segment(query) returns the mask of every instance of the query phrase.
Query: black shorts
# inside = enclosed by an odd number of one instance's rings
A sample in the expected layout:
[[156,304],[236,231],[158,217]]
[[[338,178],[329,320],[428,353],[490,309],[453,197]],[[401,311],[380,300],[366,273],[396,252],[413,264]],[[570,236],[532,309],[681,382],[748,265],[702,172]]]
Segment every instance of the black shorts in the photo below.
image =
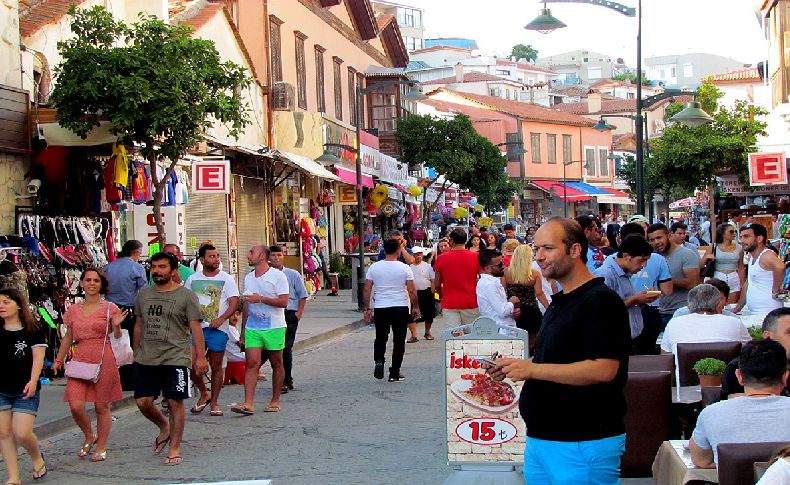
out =
[[417,293],[418,305],[420,310],[421,316],[417,321],[421,321],[429,323],[433,323],[435,316],[436,301],[434,297],[434,293],[430,288],[425,290],[418,290]]
[[164,365],[154,366],[144,365],[137,363],[133,363],[134,391],[134,398],[151,397],[155,398],[162,394],[165,399],[182,400],[191,397],[191,389],[190,372],[189,368],[185,366]]

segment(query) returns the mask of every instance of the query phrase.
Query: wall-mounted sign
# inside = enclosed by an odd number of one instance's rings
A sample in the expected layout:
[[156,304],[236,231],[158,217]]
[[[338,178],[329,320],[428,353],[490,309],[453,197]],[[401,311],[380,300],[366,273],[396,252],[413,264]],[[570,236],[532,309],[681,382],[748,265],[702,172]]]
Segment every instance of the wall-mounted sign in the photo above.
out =
[[338,202],[343,205],[350,204],[356,204],[357,200],[356,193],[356,188],[351,186],[344,185],[340,185],[338,192]]
[[153,206],[139,205],[133,206],[134,235],[134,239],[141,241],[145,247],[149,248],[153,246],[157,249],[163,247],[167,243],[177,244],[180,248],[182,252],[186,252],[187,247],[187,242],[185,234],[185,206],[181,205],[173,206],[166,206],[161,208],[161,212],[166,241],[160,241],[158,235],[156,228],[153,210]]
[[229,160],[214,161],[194,162],[192,170],[192,193],[230,194],[231,169]]
[[749,178],[751,186],[762,186],[772,184],[787,184],[788,180],[787,167],[784,153],[779,152],[775,153],[749,153]]

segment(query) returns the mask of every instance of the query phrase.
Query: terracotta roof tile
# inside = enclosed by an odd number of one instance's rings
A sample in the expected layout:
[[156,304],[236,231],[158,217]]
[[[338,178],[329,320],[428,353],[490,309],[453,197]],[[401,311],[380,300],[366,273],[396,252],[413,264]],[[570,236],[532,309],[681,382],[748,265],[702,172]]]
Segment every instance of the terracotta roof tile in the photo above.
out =
[[29,0],[20,2],[19,17],[19,23],[20,33],[22,38],[29,37],[45,26],[55,23],[67,15],[69,8],[72,4],[79,6],[87,0]]
[[379,31],[382,31],[391,21],[395,19],[395,16],[391,14],[377,14],[376,20]]
[[444,88],[437,88],[434,92],[441,91],[478,104],[489,108],[496,111],[520,117],[527,121],[546,122],[560,124],[568,124],[578,126],[591,126],[595,123],[592,120],[570,113],[549,109],[533,104],[503,99],[496,97],[475,94],[458,92]]
[[552,91],[562,95],[571,96],[578,96],[583,97],[588,94],[588,89],[584,87],[572,85],[573,86],[561,87],[557,87],[552,89]]
[[436,51],[449,50],[460,52],[470,52],[470,49],[466,49],[458,47],[441,45],[436,45],[429,47],[425,48],[413,51],[412,51],[411,55],[418,54],[432,52]]
[[[602,96],[600,111],[592,113],[589,110],[588,101],[584,101],[571,103],[562,103],[552,106],[556,109],[567,113],[584,114],[630,113],[636,112],[636,101],[633,99],[622,99],[618,98],[610,99],[606,96]],[[645,111],[651,111],[667,103],[674,101],[683,103],[691,100],[692,96],[678,96],[660,101],[645,109]]]
[[548,74],[556,75],[556,72],[546,68],[536,66],[532,64],[526,63],[517,62],[504,59],[497,59],[496,64],[503,66],[512,66],[516,67],[520,69],[529,70],[538,72],[542,72]]
[[[480,72],[464,72],[463,83],[492,81],[509,81],[506,79],[498,76]],[[457,83],[456,76],[451,76],[421,83],[422,85],[448,84]]]
[[184,11],[188,18],[179,19],[181,23],[187,24],[193,26],[196,31],[207,23],[218,13],[223,9],[225,3],[219,2],[210,2],[210,1],[200,6],[198,10],[190,15],[190,12]]
[[710,76],[711,80],[715,83],[722,83],[733,82],[737,83],[746,82],[757,82],[761,81],[759,70],[756,68],[746,68],[743,69],[717,74]]

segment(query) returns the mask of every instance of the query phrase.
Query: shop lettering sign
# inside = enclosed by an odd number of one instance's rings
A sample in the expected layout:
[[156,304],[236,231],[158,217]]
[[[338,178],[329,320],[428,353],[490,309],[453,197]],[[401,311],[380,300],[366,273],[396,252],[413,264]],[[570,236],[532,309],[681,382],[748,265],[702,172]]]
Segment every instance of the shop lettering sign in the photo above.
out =
[[787,167],[784,153],[779,152],[775,153],[749,153],[749,177],[751,186],[762,186],[772,184],[787,184],[788,180]]
[[187,244],[185,233],[185,214],[183,205],[161,207],[161,213],[166,241],[160,241],[156,227],[154,215],[152,206],[141,205],[137,205],[133,207],[134,239],[141,241],[145,247],[150,247],[155,244],[159,244],[160,247],[167,243],[171,243],[176,244],[180,247],[182,252],[186,252]]
[[231,175],[230,162],[227,160],[214,161],[194,162],[192,172],[192,193],[230,194],[230,183]]

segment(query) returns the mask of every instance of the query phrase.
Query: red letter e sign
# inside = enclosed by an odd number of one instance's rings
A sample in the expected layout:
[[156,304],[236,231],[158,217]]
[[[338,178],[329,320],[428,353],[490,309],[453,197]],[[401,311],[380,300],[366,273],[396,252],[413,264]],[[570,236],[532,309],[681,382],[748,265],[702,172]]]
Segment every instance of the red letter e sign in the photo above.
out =
[[749,173],[751,186],[761,186],[775,184],[788,184],[788,179],[786,161],[784,153],[751,153],[749,156]]
[[230,193],[230,164],[228,160],[221,160],[219,161],[195,162],[192,168],[192,193],[203,193],[226,194]]

